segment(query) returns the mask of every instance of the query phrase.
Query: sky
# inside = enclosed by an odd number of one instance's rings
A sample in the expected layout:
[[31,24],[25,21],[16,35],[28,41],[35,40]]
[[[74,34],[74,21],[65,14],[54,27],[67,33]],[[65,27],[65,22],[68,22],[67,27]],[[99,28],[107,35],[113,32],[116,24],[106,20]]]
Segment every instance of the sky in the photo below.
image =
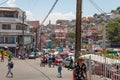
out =
[[[31,21],[32,20],[39,20],[41,23],[45,17],[48,13],[55,1],[56,0],[8,0],[8,2],[2,5],[0,5],[0,7],[17,7],[21,9],[26,12],[27,18],[27,20]],[[51,21],[52,22],[50,23],[55,24],[56,20],[61,19],[71,20],[76,18],[76,1],[78,0],[58,0],[58,2],[52,12],[47,19],[44,24],[48,24],[50,19]],[[97,6],[98,6],[104,11],[98,11],[90,2],[90,0],[83,0],[82,5],[82,16],[92,16],[96,13],[100,14],[101,13],[106,12],[108,13],[112,11],[110,10],[115,10],[116,8],[120,6],[120,0],[92,0],[93,2],[97,4]],[[5,1],[7,0],[0,0],[0,4],[1,3]]]

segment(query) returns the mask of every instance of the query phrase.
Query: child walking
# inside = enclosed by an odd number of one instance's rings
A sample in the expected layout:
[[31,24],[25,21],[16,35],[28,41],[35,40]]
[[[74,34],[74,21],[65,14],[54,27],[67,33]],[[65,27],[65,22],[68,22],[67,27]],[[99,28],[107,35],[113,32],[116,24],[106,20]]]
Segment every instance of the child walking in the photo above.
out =
[[61,78],[62,76],[62,65],[59,61],[58,66],[58,77]]
[[13,77],[13,74],[11,70],[13,67],[13,63],[10,58],[9,60],[8,58],[8,66],[7,64],[8,68],[8,72],[6,76],[7,78],[10,73],[12,75],[9,77]]

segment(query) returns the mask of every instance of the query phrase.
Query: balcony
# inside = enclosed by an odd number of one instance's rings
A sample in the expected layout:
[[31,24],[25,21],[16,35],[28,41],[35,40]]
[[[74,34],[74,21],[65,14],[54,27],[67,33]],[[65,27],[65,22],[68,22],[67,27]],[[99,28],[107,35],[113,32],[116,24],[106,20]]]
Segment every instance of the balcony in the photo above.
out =
[[0,17],[0,23],[6,22],[13,23],[23,23],[21,22],[23,21],[18,18],[10,18],[4,17]]
[[[0,33],[2,33],[2,35],[22,35],[22,30],[0,30]],[[24,31],[24,34],[30,34],[30,32],[28,31]]]
[[5,47],[3,46],[12,47],[17,47],[17,45],[15,44],[1,44],[0,42],[0,47]]

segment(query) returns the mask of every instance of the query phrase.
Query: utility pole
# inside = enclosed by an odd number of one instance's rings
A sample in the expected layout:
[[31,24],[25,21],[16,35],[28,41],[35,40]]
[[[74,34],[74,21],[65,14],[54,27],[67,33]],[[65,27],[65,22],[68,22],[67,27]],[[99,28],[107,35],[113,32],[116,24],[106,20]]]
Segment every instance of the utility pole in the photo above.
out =
[[25,12],[23,12],[22,15],[22,26],[23,24],[22,29],[22,53],[24,56],[24,28],[25,30],[24,26],[25,28],[24,22],[25,16]]
[[40,43],[40,51],[42,51],[42,25],[39,25],[41,26],[37,29],[40,29],[40,34],[39,32],[40,36],[40,41],[39,39]]
[[106,23],[103,23],[103,47],[102,47],[104,51],[106,48]]
[[38,47],[38,30],[37,27],[35,33],[36,31],[36,47]]
[[[75,42],[75,62],[77,62],[79,55],[80,57],[81,49],[81,23],[82,9],[82,0],[75,0],[77,1],[76,5],[77,3],[76,8],[76,29]],[[74,80],[75,69],[74,71],[73,69],[73,80]]]
[[[105,58],[105,65],[106,63],[106,54],[105,56],[106,52],[106,23],[103,23],[103,47],[102,45],[103,51],[104,56],[105,54],[104,60]],[[104,70],[105,73],[105,77],[107,72],[106,73],[106,68],[105,66],[105,72]],[[105,79],[106,80],[106,76]]]
[[82,10],[82,0],[77,0],[76,11],[76,30],[75,41],[76,39],[75,46],[75,58],[76,62],[79,56],[80,56],[81,50],[81,26],[82,20],[81,22]]

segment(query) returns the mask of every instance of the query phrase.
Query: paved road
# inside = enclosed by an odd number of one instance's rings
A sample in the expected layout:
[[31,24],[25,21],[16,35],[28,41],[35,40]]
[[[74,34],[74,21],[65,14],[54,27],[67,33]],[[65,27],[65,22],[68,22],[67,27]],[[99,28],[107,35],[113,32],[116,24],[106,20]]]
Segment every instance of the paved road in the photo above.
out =
[[[27,59],[25,60],[13,59],[13,61],[15,65],[14,64],[14,69],[12,70],[14,75],[14,77],[12,78],[6,78],[7,68],[7,60],[6,58],[4,62],[0,62],[0,80],[72,80],[72,71],[67,70],[66,68],[63,68],[62,73],[62,78],[58,78],[57,75],[57,66],[53,67],[55,68],[50,68],[46,65],[45,67],[40,67],[40,61],[39,59],[33,60],[35,59]],[[91,80],[107,80],[99,76],[94,75]],[[109,80],[111,79],[106,79]]]
[[14,75],[14,77],[12,78],[7,78],[5,77],[7,72],[7,60],[6,58],[4,62],[0,62],[0,80],[71,80],[72,76],[72,71],[70,71],[65,68],[63,68],[62,73],[63,78],[62,76],[62,78],[58,78],[57,75],[57,66],[56,66],[53,68],[49,68],[48,66],[42,67],[40,67],[40,61],[39,59],[35,60],[30,59],[22,60],[14,59],[13,61],[15,65],[14,64],[14,69],[12,70]]

